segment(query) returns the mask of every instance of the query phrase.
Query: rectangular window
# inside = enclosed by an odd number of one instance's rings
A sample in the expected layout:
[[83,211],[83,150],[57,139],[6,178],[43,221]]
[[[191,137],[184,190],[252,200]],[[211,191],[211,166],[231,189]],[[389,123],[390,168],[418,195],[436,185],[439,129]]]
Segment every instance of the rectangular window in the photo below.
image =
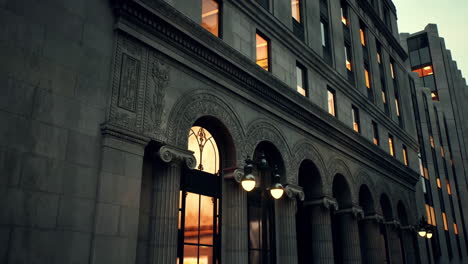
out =
[[220,12],[219,3],[215,0],[202,0],[202,26],[211,33],[216,36],[219,36],[219,23],[220,19],[219,18]]
[[298,63],[296,65],[296,78],[297,88],[297,92],[304,96],[307,96],[307,87],[306,70],[303,66]]
[[301,23],[301,15],[300,0],[291,0],[292,17],[299,23]]
[[336,95],[334,90],[328,89],[328,93],[327,91],[328,97],[328,110],[331,115],[336,117]]
[[395,98],[395,108],[397,117],[400,117],[400,111],[399,102],[398,98]]
[[427,204],[426,203],[426,208],[427,220],[428,224],[433,225],[431,226],[436,226],[435,211],[433,207]]
[[436,178],[437,187],[440,189],[443,188],[441,186],[441,182],[440,178]]
[[446,214],[445,212],[442,212],[442,216],[443,220],[444,228],[445,231],[448,231],[448,226]]
[[458,232],[458,228],[456,223],[453,223],[454,233],[456,235],[460,234]]
[[342,2],[341,5],[341,20],[344,26],[348,26],[349,23],[348,18],[348,12],[346,4]]
[[262,34],[258,33],[256,35],[256,63],[265,70],[268,71],[270,70],[269,63],[269,40],[266,39]]
[[405,147],[403,144],[402,151],[404,164],[407,166],[409,165],[409,162],[407,154],[408,154],[407,151],[406,145]]
[[357,132],[359,133],[360,131],[360,125],[359,114],[359,110],[354,106],[352,106],[352,113],[353,129]]
[[390,67],[391,75],[392,79],[395,79],[395,75],[394,66],[393,62],[390,63]]
[[349,45],[345,44],[344,51],[345,53],[346,67],[348,71],[352,71],[352,66],[351,53],[351,49]]
[[441,157],[444,158],[445,158],[445,152],[443,146],[440,146]]
[[446,183],[447,191],[448,195],[452,195],[451,187],[450,183],[448,179],[446,179]]
[[379,137],[378,126],[376,122],[372,121],[373,137],[373,142],[375,145],[379,145]]
[[365,66],[364,72],[365,78],[365,84],[368,89],[372,88],[371,87],[371,84],[370,75],[368,70]]
[[320,23],[321,29],[322,47],[324,48],[328,48],[329,44],[328,35],[328,23],[326,21],[322,20],[321,21]]
[[366,46],[366,41],[365,30],[361,25],[360,32],[360,39],[362,46],[366,47],[364,46]]
[[423,77],[435,74],[433,72],[432,64],[428,66],[423,67],[421,68],[415,69],[412,71],[418,73],[419,77]]
[[432,135],[431,134],[429,140],[430,138],[430,144],[432,148],[435,148],[435,144],[434,139]]
[[386,91],[385,87],[382,87],[382,100],[384,104],[387,104]]
[[391,156],[395,156],[394,146],[393,135],[392,137],[389,133],[388,139],[389,147],[389,152]]

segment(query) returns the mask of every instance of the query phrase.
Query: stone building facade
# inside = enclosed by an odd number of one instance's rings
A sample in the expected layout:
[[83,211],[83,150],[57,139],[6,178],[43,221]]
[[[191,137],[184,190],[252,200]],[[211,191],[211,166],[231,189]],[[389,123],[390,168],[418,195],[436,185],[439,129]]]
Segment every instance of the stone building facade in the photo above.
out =
[[413,34],[401,34],[402,43],[408,51],[411,70],[415,72],[416,89],[414,91],[415,109],[421,157],[421,180],[423,184],[423,197],[420,201],[426,206],[426,217],[435,230],[435,236],[425,247],[429,251],[427,263],[465,263],[468,250],[466,233],[467,191],[466,157],[467,153],[466,136],[466,123],[464,117],[468,107],[463,103],[468,99],[466,82],[446,46],[443,38],[439,36],[437,26],[429,23],[424,30]]
[[[351,0],[292,1],[286,0],[245,1],[127,0],[47,1],[3,0],[0,4],[1,49],[0,132],[0,263],[175,263],[283,263],[421,263],[420,257],[425,255],[424,241],[413,231],[425,209],[416,199],[419,179],[418,136],[411,92],[411,74],[407,68],[407,53],[399,41],[395,7],[390,0],[359,1]],[[238,182],[245,175],[243,168],[250,157],[256,162],[257,189],[247,194]],[[201,160],[203,148],[188,148],[194,139],[212,144],[216,159]],[[286,193],[280,200],[273,200],[267,193],[277,174]],[[268,166],[260,167],[262,159],[268,161]],[[204,223],[208,215],[211,223]]]

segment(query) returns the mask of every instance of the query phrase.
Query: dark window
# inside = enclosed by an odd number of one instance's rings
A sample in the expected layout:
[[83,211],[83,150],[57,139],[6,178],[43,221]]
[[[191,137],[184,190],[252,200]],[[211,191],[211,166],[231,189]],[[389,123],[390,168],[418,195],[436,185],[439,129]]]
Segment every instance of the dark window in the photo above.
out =
[[297,92],[304,96],[307,96],[307,71],[305,67],[298,63],[296,65],[296,78]]
[[359,110],[354,106],[352,106],[352,114],[353,128],[356,132],[360,133],[360,125]]
[[271,0],[255,0],[257,3],[267,10],[269,10],[269,1]]
[[380,144],[379,137],[378,126],[376,122],[372,121],[373,137],[373,142],[375,145],[379,145]]

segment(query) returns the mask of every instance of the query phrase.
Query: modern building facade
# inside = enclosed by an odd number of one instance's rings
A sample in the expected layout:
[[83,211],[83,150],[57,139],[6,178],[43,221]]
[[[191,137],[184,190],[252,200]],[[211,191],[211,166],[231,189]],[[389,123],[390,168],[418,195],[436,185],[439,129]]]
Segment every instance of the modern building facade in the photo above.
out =
[[[409,53],[409,63],[412,71],[416,72],[416,86],[414,93],[415,118],[417,121],[421,152],[421,170],[424,198],[423,202],[426,208],[426,218],[436,232],[425,250],[429,250],[428,263],[466,263],[466,253],[468,249],[466,230],[467,195],[466,152],[465,136],[466,132],[466,122],[464,118],[467,106],[463,103],[468,99],[466,82],[452,57],[450,52],[445,46],[444,40],[438,35],[437,25],[429,24],[423,31],[412,34],[401,34],[402,44],[406,46]],[[463,229],[463,236],[459,231]]]
[[[2,24],[0,74],[4,88],[0,90],[0,189],[0,263],[199,263],[426,263],[425,239],[417,237],[415,230],[425,209],[419,183],[419,129],[414,122],[413,89],[414,74],[408,69],[408,54],[400,43],[396,19],[396,8],[390,0],[357,1],[349,0],[292,1],[288,0],[223,1],[207,0],[123,0],[51,1],[0,0]],[[454,207],[461,247],[465,234],[459,208]],[[255,177],[255,188],[247,193],[240,183],[251,175]],[[270,194],[280,182],[286,193],[274,200]],[[449,234],[456,254],[456,236]],[[444,243],[442,230],[438,240]],[[440,87],[439,99],[445,98]],[[466,251],[459,260],[466,260]]]

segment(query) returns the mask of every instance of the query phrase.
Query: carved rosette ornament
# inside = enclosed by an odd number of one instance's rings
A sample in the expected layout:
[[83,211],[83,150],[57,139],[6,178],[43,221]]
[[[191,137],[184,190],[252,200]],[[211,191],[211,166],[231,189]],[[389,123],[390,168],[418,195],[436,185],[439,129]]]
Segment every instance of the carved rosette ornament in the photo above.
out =
[[196,165],[196,160],[194,156],[193,157],[193,152],[184,149],[180,149],[176,147],[168,145],[161,146],[157,153],[157,157],[160,158],[163,162],[167,163],[176,164],[183,162],[185,162],[186,166],[190,169],[194,169]]

